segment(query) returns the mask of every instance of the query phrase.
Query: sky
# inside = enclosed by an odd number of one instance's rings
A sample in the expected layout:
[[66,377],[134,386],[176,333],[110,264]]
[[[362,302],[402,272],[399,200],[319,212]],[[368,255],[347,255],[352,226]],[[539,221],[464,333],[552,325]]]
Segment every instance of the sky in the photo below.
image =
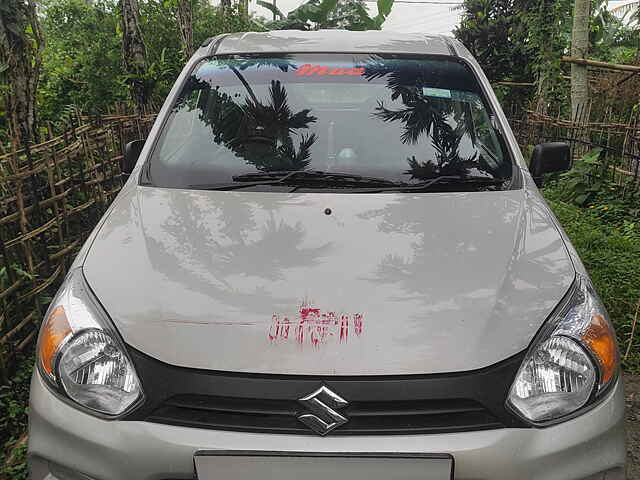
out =
[[[455,10],[455,6],[462,3],[461,0],[396,0],[390,16],[383,26],[383,30],[413,33],[436,34],[449,35],[458,24],[460,19],[460,11]],[[286,14],[301,4],[304,0],[276,0],[279,8]],[[254,12],[265,17],[271,18],[271,12],[259,6],[254,2],[250,2],[251,7]],[[629,0],[609,0],[609,9],[629,2]],[[366,0],[373,15],[377,13],[375,0]]]

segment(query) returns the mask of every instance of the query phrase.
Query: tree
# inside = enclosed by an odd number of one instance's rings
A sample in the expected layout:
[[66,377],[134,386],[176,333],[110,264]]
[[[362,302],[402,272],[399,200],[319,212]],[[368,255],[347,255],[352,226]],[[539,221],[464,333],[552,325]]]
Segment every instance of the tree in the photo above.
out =
[[561,105],[565,95],[564,85],[562,81],[561,58],[568,47],[568,41],[570,37],[572,0],[536,0],[526,2],[526,13],[524,17],[527,31],[527,39],[521,39],[526,45],[526,52],[532,60],[537,99],[535,107],[538,112],[546,112],[550,106]]
[[[257,0],[257,4],[273,12],[277,20],[264,24],[264,29],[271,30],[296,29],[301,30],[314,30],[339,27],[351,30],[380,30],[392,10],[394,0],[377,0],[377,6],[378,13],[375,17],[370,16],[364,3],[356,0],[346,0],[345,4],[340,4],[338,0],[309,0],[285,16],[276,6],[266,0]],[[344,16],[337,15],[342,11],[346,12]]]
[[[476,57],[492,82],[510,81],[515,82],[534,82],[536,87],[537,101],[536,109],[543,110],[562,97],[560,60],[567,46],[567,34],[570,24],[571,0],[464,0],[461,24],[454,33],[457,38],[465,44]],[[518,86],[518,90],[509,90],[509,99],[512,103],[515,95],[520,94],[519,103],[523,103],[529,96],[527,91]]]
[[136,113],[139,115],[145,112],[149,99],[149,93],[144,81],[146,66],[146,50],[140,26],[140,18],[138,0],[120,0],[120,10],[122,18],[122,48],[124,69],[127,74],[127,80],[135,107]]
[[640,62],[640,1],[633,1],[624,4],[613,9],[611,12],[624,22],[631,14],[631,24],[633,24],[632,31],[635,41],[636,52],[635,59],[636,62]]
[[193,9],[192,0],[177,0],[177,18],[185,57],[189,58],[193,53]]
[[42,76],[38,92],[39,116],[41,120],[63,120],[66,112],[72,112],[75,108],[90,114],[103,113],[117,102],[125,101],[128,94],[124,80],[121,52],[121,39],[114,33],[118,30],[120,22],[117,3],[111,0],[46,0],[40,2],[43,31],[47,41],[43,56]]
[[620,17],[624,17],[630,13],[636,15],[639,21],[640,19],[640,1],[632,1],[616,7],[612,9],[612,13]]
[[[573,20],[571,55],[575,58],[588,58],[589,50],[590,16],[591,0],[575,0]],[[572,115],[575,117],[580,106],[588,104],[589,98],[588,69],[586,65],[571,64],[571,93]]]
[[[528,36],[525,5],[522,0],[464,0],[463,6],[459,7],[462,12],[460,25],[454,30],[455,37],[463,43],[475,57],[492,83],[505,82],[528,83],[534,80],[535,62],[527,51]],[[507,110],[512,105],[520,106],[527,103],[533,92],[530,88],[497,86],[496,91],[499,97],[509,103],[504,105]]]
[[224,31],[228,31],[227,22],[229,15],[232,10],[232,5],[231,0],[220,0],[220,7],[222,18]]
[[[42,75],[38,91],[38,119],[52,121],[55,127],[64,128],[67,119],[78,110],[86,114],[102,114],[118,102],[131,101],[130,87],[134,79],[145,94],[148,109],[155,110],[164,100],[184,65],[186,53],[177,16],[178,0],[139,0],[139,27],[143,34],[146,66],[142,75],[126,71],[123,57],[122,18],[120,0],[37,0],[44,35],[47,41],[43,55]],[[246,31],[256,27],[235,6],[223,17],[221,8],[211,5],[210,0],[188,0],[192,11],[192,48],[211,36],[230,31]],[[0,97],[8,99],[6,82],[7,70],[3,74],[0,60]],[[8,131],[3,115],[5,109],[0,105],[0,130]]]
[[526,35],[526,24],[524,20],[525,11],[522,2],[518,0],[466,0],[461,8],[462,12],[460,25],[454,30],[454,36],[467,47],[482,66],[490,81],[495,82],[505,81],[524,82],[532,81],[531,62],[526,53],[525,44],[522,40]]
[[360,23],[361,13],[364,7],[366,12],[366,3],[362,0],[339,0],[335,9],[329,16],[329,21],[335,24],[335,28],[347,28],[351,25],[355,25]]
[[10,126],[18,141],[24,144],[38,140],[36,108],[36,94],[42,62],[42,51],[44,47],[44,41],[36,10],[35,0],[3,0],[0,6],[0,64],[4,65],[5,74],[7,78],[8,90],[6,104],[8,108]]

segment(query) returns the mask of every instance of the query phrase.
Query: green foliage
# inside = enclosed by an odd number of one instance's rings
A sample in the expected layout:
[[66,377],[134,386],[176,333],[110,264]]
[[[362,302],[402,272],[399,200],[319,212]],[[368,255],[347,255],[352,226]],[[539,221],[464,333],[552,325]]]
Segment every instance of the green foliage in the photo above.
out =
[[326,24],[330,14],[337,6],[337,0],[309,0],[291,12],[288,18],[292,18],[298,21],[305,22],[310,21],[318,25]]
[[[570,53],[573,10],[573,0],[463,0],[461,24],[453,34],[466,45],[478,60],[491,82],[535,82],[537,89],[518,87],[498,87],[496,92],[503,103],[525,105],[534,96],[538,102],[535,107],[544,111],[551,107],[568,107],[568,83],[561,77],[569,68],[562,68],[561,57]],[[636,24],[616,18],[609,10],[607,0],[593,0],[591,27],[591,58],[616,63],[637,64],[639,58],[640,21]],[[633,11],[640,15],[640,7]]]
[[[128,78],[123,69],[120,18],[117,0],[44,0],[42,10],[42,22],[47,42],[44,54],[43,75],[39,90],[39,106],[41,120],[59,121],[71,105],[86,114],[94,114],[103,112],[115,103],[130,101],[126,82]],[[173,3],[166,0],[144,0],[139,2],[141,23],[147,54],[147,68],[141,80],[144,87],[151,95],[152,103],[156,106],[160,105],[183,67],[186,60],[181,44]],[[225,32],[255,30],[255,23],[236,7],[223,13],[221,9],[213,6],[206,0],[193,0],[193,26],[194,44],[199,46],[206,38]],[[2,117],[0,113],[0,130],[2,127]],[[0,90],[2,76],[0,71]]]
[[609,59],[611,63],[632,65],[636,63],[636,59],[638,58],[638,48],[631,46],[615,46],[610,48]]
[[[13,274],[14,279],[17,278],[24,278],[30,280],[36,279],[36,275],[30,273],[23,270],[20,265],[16,264],[11,264],[10,269]],[[0,267],[0,291],[7,289],[11,285],[10,278],[10,273],[6,266]]]
[[378,0],[377,4],[378,14],[374,17],[370,17],[365,7],[359,4],[354,4],[354,12],[360,15],[360,21],[346,27],[347,29],[356,30],[380,30],[392,10],[393,4],[393,0]]
[[546,103],[561,96],[560,61],[562,54],[566,51],[570,38],[571,0],[463,0],[461,24],[453,33],[471,52],[478,60],[491,82],[536,82],[538,87],[537,92],[530,89],[511,89],[498,92],[503,99],[509,96],[509,102],[522,104],[535,93],[544,98]]
[[462,12],[460,25],[455,29],[454,34],[471,52],[482,66],[490,81],[495,82],[505,81],[526,82],[531,81],[531,67],[530,62],[525,53],[525,44],[521,41],[526,34],[526,27],[522,20],[523,14],[523,2],[516,0],[465,0],[461,8]]
[[362,0],[340,0],[334,12],[331,14],[331,20],[333,20],[336,28],[347,29],[354,29],[350,26],[362,24],[362,12],[364,8],[366,11],[366,3]]
[[611,160],[607,160],[603,149],[599,147],[590,151],[579,160],[575,162],[571,170],[559,176],[557,181],[551,183],[557,187],[557,195],[560,200],[571,203],[577,206],[590,209],[600,214],[606,222],[621,228],[622,223],[626,220],[640,225],[640,208],[638,200],[640,200],[640,190],[632,183],[622,185],[611,180]]
[[114,0],[97,0],[93,3],[82,0],[47,0],[44,4],[43,28],[47,41],[44,53],[43,74],[39,90],[39,103],[40,115],[42,119],[56,120],[66,105],[77,105],[83,112],[96,113],[103,111],[108,105],[127,99],[127,91],[122,79],[120,38],[115,34],[118,23]]
[[348,30],[380,30],[392,9],[394,0],[377,0],[378,13],[375,17],[370,16],[364,2],[357,0],[348,0],[342,3],[337,0],[309,0],[289,13],[286,17],[281,11],[264,1],[258,0],[258,4],[275,13],[278,19],[274,21],[264,23],[263,27],[268,30],[294,29],[305,30],[314,30],[330,28],[344,28]]
[[614,209],[607,205],[590,205],[594,208],[585,209],[563,201],[563,182],[549,184],[544,191],[545,196],[583,261],[605,305],[616,328],[623,355],[631,344],[629,355],[623,363],[627,371],[634,373],[640,373],[640,332],[637,328],[633,340],[631,334],[636,306],[640,298],[640,233],[637,227],[639,218],[630,217],[630,210],[621,210],[614,216],[608,214]]
[[[16,443],[26,431],[28,418],[28,404],[30,379],[33,369],[33,356],[19,358],[19,369],[6,385],[0,386],[0,426],[2,449],[3,453],[0,457],[0,478],[7,478],[18,480],[27,478],[26,466],[24,462],[26,455],[26,444],[16,447]],[[6,464],[8,455],[12,456],[11,466]]]
[[[133,80],[124,73],[122,57],[121,22],[117,0],[43,0],[41,8],[42,25],[47,42],[44,54],[43,73],[38,92],[39,114],[41,120],[62,123],[70,118],[69,111],[93,115],[104,112],[116,102],[129,102],[127,82]],[[237,5],[225,10],[212,6],[208,0],[193,0],[193,29],[194,45],[199,45],[208,37],[227,32],[288,28],[311,29],[339,27],[358,30],[380,29],[391,11],[393,0],[378,0],[378,15],[370,17],[363,0],[309,0],[286,16],[276,9],[277,21],[260,24],[248,15]],[[155,107],[161,104],[187,60],[180,41],[179,29],[175,16],[176,0],[140,0],[140,18],[147,56],[147,68],[140,81]],[[0,133],[8,127],[4,111],[0,102]],[[3,81],[4,67],[0,64],[0,94],[3,99],[7,86]],[[258,4],[273,10],[273,6],[266,1],[258,0]]]
[[560,176],[565,179],[563,193],[563,200],[571,202],[579,206],[584,206],[604,187],[604,181],[598,173],[602,168],[599,161],[602,152],[602,148],[595,148],[574,164],[573,168]]
[[[0,138],[8,138],[8,121],[6,109],[5,104],[5,99],[8,92],[8,85],[7,80],[6,73],[8,69],[8,65],[0,61]],[[0,146],[2,146],[3,141],[0,139]]]
[[527,38],[522,40],[526,46],[526,52],[532,63],[532,70],[537,87],[538,107],[545,111],[551,104],[561,104],[566,98],[564,86],[562,81],[561,58],[569,49],[571,39],[573,0],[535,0],[527,2],[522,17],[527,29]]
[[608,2],[599,0],[594,7],[594,13],[591,25],[590,43],[592,48],[590,57],[594,59],[613,63],[632,64],[636,61],[639,44],[638,39],[638,26],[629,21],[632,11],[620,18],[614,15],[608,8]]

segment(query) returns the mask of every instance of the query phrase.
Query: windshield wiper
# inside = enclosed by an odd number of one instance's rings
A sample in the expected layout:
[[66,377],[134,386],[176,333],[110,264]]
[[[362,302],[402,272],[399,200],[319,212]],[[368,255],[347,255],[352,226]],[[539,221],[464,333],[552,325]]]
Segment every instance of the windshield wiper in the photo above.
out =
[[481,185],[490,186],[501,185],[510,180],[502,178],[478,177],[456,176],[452,175],[450,176],[439,176],[422,183],[409,185],[405,184],[391,187],[376,188],[357,190],[353,193],[378,193],[396,191],[404,192],[417,191],[425,191],[436,184],[443,183],[451,185]]
[[317,171],[295,170],[297,171],[284,171],[246,174],[232,177],[235,183],[231,184],[200,184],[188,185],[192,188],[212,190],[233,190],[247,188],[264,185],[272,186],[277,185],[290,185],[299,186],[317,182],[321,182],[326,185],[359,187],[363,186],[376,187],[400,187],[403,185],[386,179],[344,173]]
[[359,175],[334,172],[295,170],[297,171],[283,171],[246,174],[232,177],[235,183],[231,184],[201,184],[189,185],[192,188],[221,191],[235,190],[265,185],[271,186],[284,185],[300,187],[320,182],[325,186],[354,187],[353,193],[377,193],[395,191],[424,191],[439,183],[456,184],[486,185],[488,186],[504,184],[508,179],[484,177],[450,176],[440,176],[418,184],[411,184],[373,177],[368,177]]

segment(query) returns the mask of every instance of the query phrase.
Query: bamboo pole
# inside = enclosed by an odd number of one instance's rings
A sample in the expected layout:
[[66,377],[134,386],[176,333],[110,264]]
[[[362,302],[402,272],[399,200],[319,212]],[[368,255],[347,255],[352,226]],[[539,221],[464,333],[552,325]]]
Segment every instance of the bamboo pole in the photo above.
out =
[[570,57],[562,57],[562,62],[581,65],[596,67],[610,70],[623,71],[636,72],[640,72],[640,66],[625,65],[615,64],[604,62],[585,59]]

